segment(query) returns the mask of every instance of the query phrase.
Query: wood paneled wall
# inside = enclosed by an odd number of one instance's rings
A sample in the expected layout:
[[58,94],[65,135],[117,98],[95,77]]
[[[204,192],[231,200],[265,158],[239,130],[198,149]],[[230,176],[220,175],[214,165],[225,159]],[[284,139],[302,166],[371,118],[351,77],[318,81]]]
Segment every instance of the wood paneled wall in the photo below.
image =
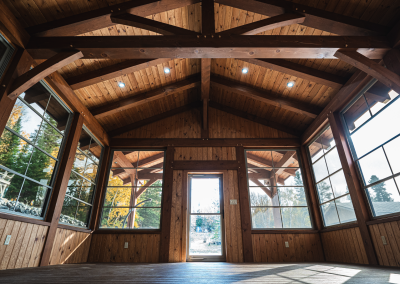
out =
[[184,193],[183,176],[183,170],[174,170],[173,173],[172,200],[171,215],[170,240],[169,255],[169,262],[186,262],[186,227],[185,223],[187,219],[185,215],[186,211],[184,207],[185,206],[182,201],[182,194]]
[[[45,239],[47,234],[48,228],[47,226],[38,225],[11,220],[0,219],[0,270],[29,267],[35,267],[39,266],[40,259],[43,249]],[[4,245],[5,241],[7,235],[11,235],[11,239],[9,245]]]
[[[211,108],[209,110],[209,137],[212,138],[292,138],[293,136],[284,132],[254,122]],[[201,120],[200,111],[196,109],[172,116],[168,118],[158,121],[123,134],[117,137],[124,138],[201,138]]]
[[[380,265],[389,266],[396,266],[400,267],[400,221],[394,221],[385,223],[370,225],[369,227],[378,259]],[[383,242],[382,237],[383,235],[386,241],[386,246]]]
[[[317,262],[324,261],[324,258],[319,234],[253,234],[252,237],[254,262]],[[289,242],[289,248],[285,247],[285,242]]]
[[345,263],[364,264],[368,264],[368,261],[365,250],[362,240],[359,228],[355,227],[356,228],[352,228],[321,233],[322,245],[323,245],[326,261]]
[[236,147],[175,147],[174,160],[236,160]]
[[49,262],[50,265],[65,264],[79,263],[83,263],[87,262],[91,239],[91,234],[89,233],[80,232],[61,228],[57,228],[54,244],[51,254]]
[[[101,262],[138,263],[155,263],[159,262],[160,234],[93,234],[88,260],[88,262],[93,262],[97,263]],[[128,242],[128,248],[124,249],[124,242]]]

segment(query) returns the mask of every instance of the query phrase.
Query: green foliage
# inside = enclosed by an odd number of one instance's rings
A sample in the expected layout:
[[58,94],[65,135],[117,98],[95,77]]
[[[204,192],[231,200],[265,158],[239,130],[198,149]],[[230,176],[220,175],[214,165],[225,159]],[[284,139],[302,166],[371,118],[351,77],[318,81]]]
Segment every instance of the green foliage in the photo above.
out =
[[[374,191],[375,195],[375,196],[370,199],[374,202],[393,202],[394,200],[395,199],[391,198],[391,194],[389,193],[385,187],[385,183],[384,182],[370,187]],[[369,184],[375,183],[375,182],[379,181],[379,179],[376,175],[372,175],[369,181]]]

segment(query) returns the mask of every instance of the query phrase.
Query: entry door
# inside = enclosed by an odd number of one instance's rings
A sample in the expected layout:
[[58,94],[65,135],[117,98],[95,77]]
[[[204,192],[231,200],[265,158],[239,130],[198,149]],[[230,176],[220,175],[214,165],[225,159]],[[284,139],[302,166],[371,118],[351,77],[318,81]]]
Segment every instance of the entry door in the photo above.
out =
[[188,176],[189,186],[188,202],[187,247],[187,261],[225,261],[224,225],[222,175],[210,175],[212,174],[197,175],[193,174]]

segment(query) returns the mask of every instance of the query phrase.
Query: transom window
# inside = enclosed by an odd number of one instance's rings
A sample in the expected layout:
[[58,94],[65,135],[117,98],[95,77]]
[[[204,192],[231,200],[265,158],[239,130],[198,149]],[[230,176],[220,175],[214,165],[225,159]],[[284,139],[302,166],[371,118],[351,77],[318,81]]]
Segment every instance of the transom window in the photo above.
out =
[[18,97],[8,121],[0,139],[0,210],[37,217],[43,217],[47,203],[47,199],[52,189],[56,170],[63,147],[67,127],[71,113],[44,83],[38,83]]
[[115,150],[112,156],[106,193],[105,192],[100,228],[135,229],[160,229],[161,211],[162,185],[163,175],[164,151],[127,151]]
[[343,119],[348,140],[351,147],[353,158],[357,164],[359,173],[372,210],[373,216],[380,216],[392,214],[400,212],[400,117],[400,100],[398,94],[385,86],[377,80],[364,90],[355,101],[342,112],[342,119]]
[[331,129],[329,126],[328,128],[311,143],[308,148],[311,159],[312,167],[314,175],[314,180],[318,192],[320,208],[324,219],[325,226],[328,226],[355,221],[356,217],[346,181]]
[[257,150],[247,150],[246,153],[248,184],[250,199],[251,216],[253,229],[303,228],[312,228],[306,195],[297,152],[294,150],[275,150],[271,151]]
[[68,184],[67,192],[65,197],[59,222],[70,225],[84,227],[88,226],[90,214],[92,210],[94,196],[97,182],[98,170],[101,156],[103,148],[101,144],[96,140],[92,136],[85,126],[84,126],[80,137],[70,178]]
[[0,78],[1,78],[8,65],[8,64],[10,61],[12,56],[15,49],[14,48],[0,33]]

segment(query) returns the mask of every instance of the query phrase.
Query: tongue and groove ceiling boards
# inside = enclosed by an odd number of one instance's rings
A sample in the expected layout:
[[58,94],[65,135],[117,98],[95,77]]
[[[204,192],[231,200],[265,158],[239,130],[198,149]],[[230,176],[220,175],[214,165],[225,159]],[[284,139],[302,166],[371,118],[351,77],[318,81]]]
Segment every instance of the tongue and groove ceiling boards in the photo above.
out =
[[[334,56],[338,48],[354,48],[371,59],[381,59],[383,54],[392,47],[385,36],[397,24],[400,1],[380,0],[312,0],[308,1],[240,0],[197,1],[193,0],[132,1],[30,0],[5,0],[6,4],[32,37],[26,48],[38,63],[65,49],[81,51],[82,56],[58,70],[80,100],[112,137],[155,121],[187,111],[200,112],[202,128],[206,131],[208,123],[208,108],[217,113],[229,113],[265,125],[294,136],[300,136],[357,69]],[[287,82],[294,82],[294,87],[288,87]],[[122,88],[118,86],[120,82],[126,85]],[[245,68],[249,71],[245,74],[241,72]],[[264,39],[262,36],[275,36]],[[165,68],[171,71],[166,75]]]

